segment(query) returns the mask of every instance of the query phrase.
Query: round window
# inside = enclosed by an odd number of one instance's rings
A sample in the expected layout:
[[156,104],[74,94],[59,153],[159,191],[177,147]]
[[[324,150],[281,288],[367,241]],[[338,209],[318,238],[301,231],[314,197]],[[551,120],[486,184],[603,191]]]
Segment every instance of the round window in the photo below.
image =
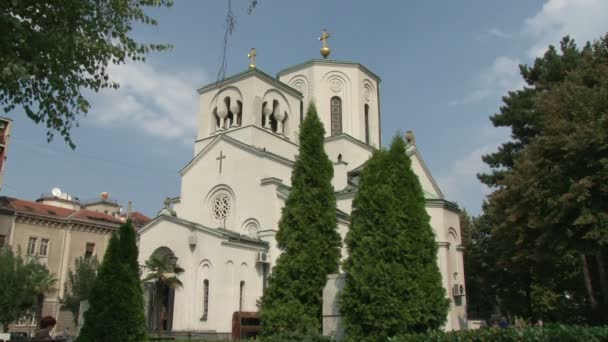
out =
[[214,220],[218,222],[222,222],[226,219],[229,214],[231,207],[232,203],[231,199],[229,195],[225,193],[220,193],[213,198],[211,205],[211,214]]
[[260,229],[256,222],[249,222],[245,227],[244,232],[248,237],[257,239],[259,237],[259,233]]

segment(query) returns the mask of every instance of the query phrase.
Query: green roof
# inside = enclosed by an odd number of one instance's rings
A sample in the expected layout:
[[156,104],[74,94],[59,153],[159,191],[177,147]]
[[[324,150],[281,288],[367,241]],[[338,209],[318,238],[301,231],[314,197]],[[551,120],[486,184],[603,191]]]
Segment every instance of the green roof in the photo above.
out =
[[344,61],[328,59],[313,59],[287,68],[282,70],[277,73],[277,79],[281,75],[287,73],[306,67],[313,64],[334,64],[351,65],[359,67],[363,71],[371,76],[379,82],[381,81],[381,78],[370,70],[360,63],[351,61]]
[[228,84],[237,80],[246,78],[252,75],[255,75],[265,80],[279,88],[291,93],[296,96],[301,97],[303,96],[299,91],[291,87],[275,78],[260,70],[256,68],[253,68],[230,76],[226,78],[206,85],[198,89],[197,91],[199,94],[210,89],[223,86]]

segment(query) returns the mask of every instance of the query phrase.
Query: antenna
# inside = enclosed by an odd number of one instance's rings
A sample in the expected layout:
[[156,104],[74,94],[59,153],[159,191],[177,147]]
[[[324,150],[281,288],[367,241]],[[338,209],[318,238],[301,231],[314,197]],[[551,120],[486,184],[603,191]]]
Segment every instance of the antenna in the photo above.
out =
[[55,197],[59,197],[62,193],[61,189],[57,187],[56,187],[51,190],[51,194]]

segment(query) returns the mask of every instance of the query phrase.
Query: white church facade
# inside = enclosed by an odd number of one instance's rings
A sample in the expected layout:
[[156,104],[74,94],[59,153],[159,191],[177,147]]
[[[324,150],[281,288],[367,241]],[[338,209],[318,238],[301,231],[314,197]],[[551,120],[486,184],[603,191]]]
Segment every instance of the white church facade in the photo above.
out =
[[[156,218],[139,231],[139,262],[143,265],[152,254],[171,256],[186,271],[179,276],[184,286],[171,292],[164,306],[164,328],[173,332],[227,335],[231,334],[233,313],[238,311],[253,312],[258,311],[257,302],[263,294],[266,280],[280,253],[275,240],[282,208],[289,193],[292,168],[298,152],[298,128],[305,115],[308,102],[314,101],[326,131],[325,149],[334,166],[333,184],[337,200],[338,229],[343,239],[348,231],[352,200],[356,193],[359,174],[371,154],[381,146],[380,78],[359,63],[317,59],[283,70],[273,77],[252,66],[246,71],[198,89],[200,103],[198,135],[194,145],[194,158],[181,169],[181,195],[170,200]],[[425,165],[412,138],[408,150],[414,171],[418,176],[425,193],[427,209],[439,248],[437,258],[447,296],[452,301],[445,328],[449,330],[465,328],[466,312],[463,287],[464,275],[458,209],[456,205],[446,200]]]

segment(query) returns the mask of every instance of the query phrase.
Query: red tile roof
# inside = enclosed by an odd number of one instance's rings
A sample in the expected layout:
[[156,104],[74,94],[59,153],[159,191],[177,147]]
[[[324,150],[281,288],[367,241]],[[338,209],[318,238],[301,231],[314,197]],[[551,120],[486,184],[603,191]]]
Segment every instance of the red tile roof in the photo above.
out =
[[134,222],[135,223],[139,225],[145,225],[151,221],[152,219],[141,213],[136,211],[131,214],[131,217]]
[[62,218],[66,218],[73,214],[75,210],[34,202],[13,198],[8,197],[4,197],[10,206],[8,209],[12,209],[16,211],[35,214],[39,215],[59,217]]
[[[131,218],[134,226],[138,227],[142,227],[144,226],[151,221],[152,221],[152,219],[143,214],[139,212],[136,211],[131,213]],[[128,214],[124,213],[120,216],[126,221],[127,215]]]
[[29,201],[7,197],[0,197],[0,208],[22,213],[28,213],[50,217],[65,219],[75,219],[92,223],[100,223],[121,224],[121,220],[110,215],[85,209],[75,210]]
[[98,222],[102,222],[120,224],[123,222],[119,218],[103,213],[89,210],[85,209],[81,209],[75,213],[72,217],[73,218]]

